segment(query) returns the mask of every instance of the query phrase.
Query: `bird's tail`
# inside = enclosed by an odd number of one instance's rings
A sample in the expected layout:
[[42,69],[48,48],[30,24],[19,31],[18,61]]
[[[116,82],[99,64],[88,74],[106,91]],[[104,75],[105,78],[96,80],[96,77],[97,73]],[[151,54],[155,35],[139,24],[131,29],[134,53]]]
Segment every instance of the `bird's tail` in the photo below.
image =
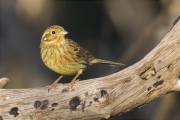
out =
[[119,63],[114,62],[100,59],[95,59],[97,58],[94,59],[89,63],[94,64],[99,64],[97,63],[103,64],[107,64],[108,65],[117,67],[118,66],[125,66],[125,64]]

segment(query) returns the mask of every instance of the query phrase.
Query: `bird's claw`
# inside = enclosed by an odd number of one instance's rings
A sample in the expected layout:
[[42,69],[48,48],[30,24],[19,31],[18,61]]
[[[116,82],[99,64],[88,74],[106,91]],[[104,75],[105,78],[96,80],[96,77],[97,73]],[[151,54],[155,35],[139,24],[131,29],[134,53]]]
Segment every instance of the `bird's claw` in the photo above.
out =
[[66,87],[66,88],[63,89],[62,92],[68,92],[69,90],[70,89],[74,86],[75,82],[70,82],[72,83],[68,83]]
[[53,83],[52,85],[46,86],[46,88],[48,89],[48,93],[52,88],[57,86],[58,85]]

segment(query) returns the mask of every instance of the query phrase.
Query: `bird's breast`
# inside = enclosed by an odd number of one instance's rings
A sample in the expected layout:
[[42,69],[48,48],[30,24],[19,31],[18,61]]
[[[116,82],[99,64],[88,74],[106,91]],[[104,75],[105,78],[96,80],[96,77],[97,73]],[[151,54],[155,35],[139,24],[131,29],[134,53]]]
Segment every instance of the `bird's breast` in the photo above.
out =
[[79,70],[83,70],[88,66],[84,64],[81,64],[81,60],[77,60],[79,59],[75,56],[77,55],[70,54],[72,53],[68,51],[68,49],[61,47],[57,48],[51,48],[41,49],[41,57],[46,66],[57,73],[64,75],[72,75],[77,74]]

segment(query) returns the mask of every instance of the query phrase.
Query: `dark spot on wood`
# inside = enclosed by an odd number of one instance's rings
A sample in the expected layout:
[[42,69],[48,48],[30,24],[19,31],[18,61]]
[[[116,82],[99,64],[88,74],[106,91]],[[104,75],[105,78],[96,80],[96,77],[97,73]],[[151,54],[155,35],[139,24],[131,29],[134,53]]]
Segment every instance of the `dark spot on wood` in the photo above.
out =
[[54,111],[54,108],[52,108],[51,111]]
[[149,80],[145,77],[140,78],[143,80]]
[[55,107],[59,104],[58,103],[54,103],[50,106]]
[[0,116],[0,120],[3,120],[2,116]]
[[92,105],[92,100],[91,102],[90,100],[89,105],[86,106],[89,107]]
[[160,75],[156,78],[160,79],[161,77],[161,75]]
[[94,98],[94,101],[97,102],[98,102],[98,98]]
[[151,87],[147,87],[149,88],[146,90],[150,91],[151,89]]
[[147,69],[140,73],[140,77],[142,75],[152,67],[148,67]]
[[88,92],[86,92],[85,94],[86,98],[88,96]]
[[171,71],[172,71],[174,67],[173,68],[173,64],[171,64],[167,66],[168,70]]
[[9,113],[10,115],[14,115],[14,117],[18,116],[19,115],[18,110],[18,108],[17,107],[13,107],[10,111]]
[[35,101],[34,106],[36,109],[40,107],[41,105],[41,101]]
[[42,105],[40,107],[41,110],[43,110],[47,108],[49,104],[48,100],[44,100],[42,103]]
[[168,70],[170,68],[171,64],[167,66]]
[[107,91],[105,90],[101,90],[100,93],[101,97],[104,97],[107,93]]
[[156,72],[155,68],[149,67],[144,70],[145,71],[140,72],[140,74],[139,75],[142,80],[147,80],[154,76],[155,76]]
[[155,88],[164,83],[164,80],[160,80],[162,81],[158,81],[153,84],[153,88],[154,86]]
[[123,80],[123,84],[125,84],[129,83],[132,79],[128,78],[127,78]]
[[75,111],[78,105],[80,105],[81,100],[80,99],[78,96],[76,96],[72,98],[69,102],[70,110]]
[[82,112],[84,112],[86,101],[84,101],[81,105]]

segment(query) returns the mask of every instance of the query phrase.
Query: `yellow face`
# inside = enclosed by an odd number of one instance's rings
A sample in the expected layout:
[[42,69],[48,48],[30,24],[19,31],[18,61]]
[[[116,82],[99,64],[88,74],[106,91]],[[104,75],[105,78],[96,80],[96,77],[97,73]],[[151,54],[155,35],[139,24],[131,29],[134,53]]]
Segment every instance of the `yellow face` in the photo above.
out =
[[55,25],[48,27],[44,32],[42,38],[41,37],[41,42],[48,42],[56,40],[60,40],[60,38],[65,36],[68,32],[64,30],[64,28],[60,26],[56,25]]

